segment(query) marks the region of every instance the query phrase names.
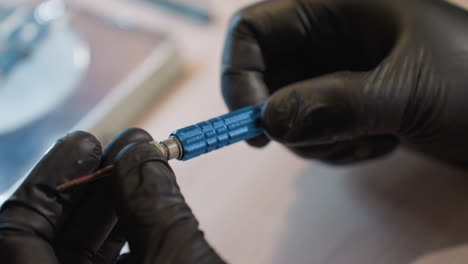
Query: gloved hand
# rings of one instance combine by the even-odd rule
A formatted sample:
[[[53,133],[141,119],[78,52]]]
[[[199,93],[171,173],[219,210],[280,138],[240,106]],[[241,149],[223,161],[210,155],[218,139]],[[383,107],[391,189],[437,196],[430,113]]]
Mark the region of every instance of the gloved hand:
[[[3,205],[0,211],[0,262],[7,264],[50,263],[115,263],[128,236],[132,249],[132,258],[123,258],[116,263],[189,263],[211,248],[206,244],[193,216],[177,188],[173,174],[162,159],[160,153],[148,144],[142,144],[153,139],[144,131],[139,129],[130,129],[121,133],[106,149],[102,154],[100,144],[92,135],[82,132],[75,132],[61,139],[36,166],[18,190]],[[138,144],[128,150],[117,163],[113,176],[64,192],[57,192],[54,187],[74,178],[90,173],[100,167],[114,163],[117,154],[129,144]],[[115,207],[122,216],[118,222]],[[147,234],[140,233],[141,228],[146,228]],[[175,255],[168,254],[168,249],[172,249]],[[146,257],[146,262],[139,261]],[[120,188],[109,188],[115,185]]]
[[[468,119],[464,116],[468,111],[468,13],[460,8],[440,0],[273,0],[252,6],[240,11],[232,20],[226,42],[223,59],[222,87],[225,100],[231,109],[264,103],[267,99],[262,118],[263,124],[269,137],[282,143],[301,156],[318,159],[335,164],[345,164],[371,159],[391,152],[400,142],[414,149],[451,162],[465,164],[468,159]],[[252,145],[263,146],[269,141],[263,136],[252,141]]]
[[[163,154],[153,145],[146,143],[139,143],[130,146],[120,153],[115,166],[115,180],[112,184],[119,221],[126,233],[131,253],[117,263],[133,263],[138,264],[143,263],[169,263],[180,264],[191,263],[204,264],[225,263],[221,259],[205,240],[203,234],[198,228],[198,223],[184,199],[176,182],[175,176]]]

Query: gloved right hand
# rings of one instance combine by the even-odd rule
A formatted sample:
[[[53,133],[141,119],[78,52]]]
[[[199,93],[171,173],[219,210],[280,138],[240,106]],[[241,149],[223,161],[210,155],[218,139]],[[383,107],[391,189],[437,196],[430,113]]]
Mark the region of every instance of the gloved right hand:
[[[269,137],[282,143],[301,156],[318,159],[335,164],[347,164],[379,157],[392,151],[400,142],[421,152],[456,163],[465,164],[468,160],[468,98],[468,12],[441,0],[273,0],[254,5],[238,12],[232,20],[226,42],[223,59],[222,87],[226,103],[232,109],[267,102],[263,114],[263,124]],[[254,140],[252,145],[263,146],[268,142],[265,136]]]

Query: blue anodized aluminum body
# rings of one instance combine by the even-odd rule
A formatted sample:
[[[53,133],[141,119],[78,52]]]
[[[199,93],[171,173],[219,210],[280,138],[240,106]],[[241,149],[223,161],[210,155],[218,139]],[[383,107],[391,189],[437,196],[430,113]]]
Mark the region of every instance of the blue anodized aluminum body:
[[[178,140],[183,150],[182,155],[178,160],[187,160],[237,142],[253,138],[263,133],[263,129],[260,120],[261,110],[263,105],[258,106],[251,106],[236,110],[225,115],[221,116],[190,126],[175,131],[170,135]]]

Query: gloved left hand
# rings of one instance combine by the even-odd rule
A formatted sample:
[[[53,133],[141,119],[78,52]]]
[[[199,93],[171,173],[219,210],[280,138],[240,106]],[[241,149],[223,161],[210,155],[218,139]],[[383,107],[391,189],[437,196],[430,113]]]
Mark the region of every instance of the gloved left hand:
[[[136,144],[132,144],[119,153],[114,166],[114,181],[110,184],[116,201],[115,203],[120,225],[126,232],[131,254],[126,255],[119,259],[118,264],[148,264],[159,263],[190,264],[194,263],[201,264],[222,264],[226,262],[222,259],[206,240],[203,233],[199,228],[198,221],[187,204],[180,190],[173,172],[161,151],[151,144],[144,142]]]
[[[63,263],[113,263],[118,256],[125,241],[125,235],[117,223],[117,218],[113,204],[112,196],[108,187],[111,179],[107,178],[66,192],[59,192],[55,190],[56,186],[80,176],[90,173],[100,167],[112,164],[119,151],[131,143],[153,140],[145,131],[138,129],[130,129],[123,132],[102,152],[100,144],[94,136],[84,132],[74,132],[59,140],[55,146],[43,157],[20,187],[3,205],[0,211],[0,263],[11,264],[42,263],[46,264]]]
[[[130,129],[121,133],[101,155],[101,145],[92,135],[82,132],[75,132],[61,139],[37,165],[17,191],[0,209],[0,263],[15,264],[45,263],[50,264],[119,263],[224,263],[206,241],[203,234],[198,228],[198,223],[184,199],[175,180],[175,176],[160,151],[148,142],[153,140],[147,132],[139,129]],[[56,186],[110,164],[114,164],[113,176],[64,192],[55,191]],[[122,257],[118,257],[122,247],[128,238],[131,253]]]

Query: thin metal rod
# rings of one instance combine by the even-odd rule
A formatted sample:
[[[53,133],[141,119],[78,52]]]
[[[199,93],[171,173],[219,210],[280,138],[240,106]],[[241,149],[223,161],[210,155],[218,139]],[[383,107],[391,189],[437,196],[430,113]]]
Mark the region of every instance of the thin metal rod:
[[[56,190],[60,192],[71,188],[77,186],[90,182],[97,180],[104,177],[109,176],[113,173],[111,173],[113,166],[114,165],[110,165],[106,167],[89,174],[75,179],[60,185],[56,187]]]

